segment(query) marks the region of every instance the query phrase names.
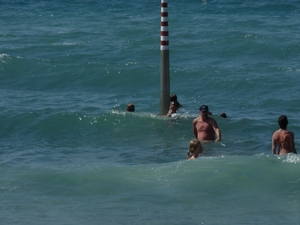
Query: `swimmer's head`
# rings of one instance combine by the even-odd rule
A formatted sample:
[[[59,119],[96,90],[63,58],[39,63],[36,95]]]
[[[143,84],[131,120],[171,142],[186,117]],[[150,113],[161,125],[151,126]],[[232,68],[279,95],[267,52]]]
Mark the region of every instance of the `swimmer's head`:
[[[171,103],[173,101],[177,101],[177,95],[176,94],[172,94],[171,93],[170,98]]]
[[[286,129],[286,128],[288,124],[288,120],[286,115],[281,115],[280,117],[279,115],[278,121],[279,127],[282,129]]]
[[[201,142],[199,140],[195,139],[193,139],[192,141],[191,139],[189,146],[188,157],[192,155],[194,155],[195,158],[199,156],[198,155],[202,153],[203,152],[203,148]]]
[[[135,111],[135,107],[134,104],[131,103],[127,105],[126,111],[130,112],[134,112]]]

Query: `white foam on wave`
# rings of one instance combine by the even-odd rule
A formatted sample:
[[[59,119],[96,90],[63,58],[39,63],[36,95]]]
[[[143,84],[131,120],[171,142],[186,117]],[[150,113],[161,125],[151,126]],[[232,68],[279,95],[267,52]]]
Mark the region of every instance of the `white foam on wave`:
[[[10,59],[9,55],[4,53],[5,54],[0,54],[0,61],[4,63],[8,63],[7,62],[3,60],[6,58],[9,58]]]
[[[292,163],[296,164],[300,162],[300,156],[295,154],[291,154],[293,153],[289,154],[288,154],[286,158],[287,159],[282,162]]]
[[[76,43],[66,42],[60,43],[56,42],[54,43],[53,44],[53,45],[60,46],[73,46],[78,44]]]

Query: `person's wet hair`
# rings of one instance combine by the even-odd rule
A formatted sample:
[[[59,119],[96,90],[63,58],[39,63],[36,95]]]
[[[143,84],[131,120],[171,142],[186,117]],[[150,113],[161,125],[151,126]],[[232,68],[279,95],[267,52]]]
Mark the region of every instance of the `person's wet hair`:
[[[279,115],[278,121],[279,127],[282,129],[286,129],[286,128],[288,124],[288,120],[286,115],[281,115],[280,117]]]
[[[171,102],[174,101],[174,102],[177,101],[177,95],[175,94],[171,94],[170,96],[170,100]]]
[[[131,103],[127,105],[126,111],[133,112],[135,111],[135,106]]]
[[[225,114],[224,112],[220,114],[221,117],[226,118],[227,118],[226,112]]]

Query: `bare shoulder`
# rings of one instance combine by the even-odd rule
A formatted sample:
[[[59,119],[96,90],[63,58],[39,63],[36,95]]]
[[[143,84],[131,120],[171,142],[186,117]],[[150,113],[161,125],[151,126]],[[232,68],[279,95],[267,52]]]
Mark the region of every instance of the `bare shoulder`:
[[[209,117],[209,123],[210,123],[212,127],[217,128],[219,128],[217,123],[215,119],[211,117]]]
[[[277,132],[276,130],[273,134],[273,138],[276,139],[278,137],[279,133],[278,129]]]
[[[198,122],[201,118],[202,117],[198,117],[194,119],[193,122],[193,123]]]
[[[288,131],[288,134],[293,137],[294,137],[294,133],[290,131]]]

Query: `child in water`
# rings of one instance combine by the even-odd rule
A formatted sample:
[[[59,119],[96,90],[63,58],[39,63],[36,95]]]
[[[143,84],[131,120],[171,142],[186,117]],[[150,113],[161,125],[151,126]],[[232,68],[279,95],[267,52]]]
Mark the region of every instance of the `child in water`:
[[[200,141],[196,139],[195,139],[191,141],[190,140],[189,149],[189,150],[187,154],[187,159],[194,159],[198,157],[198,155],[202,153],[203,151],[203,149],[202,145]]]

